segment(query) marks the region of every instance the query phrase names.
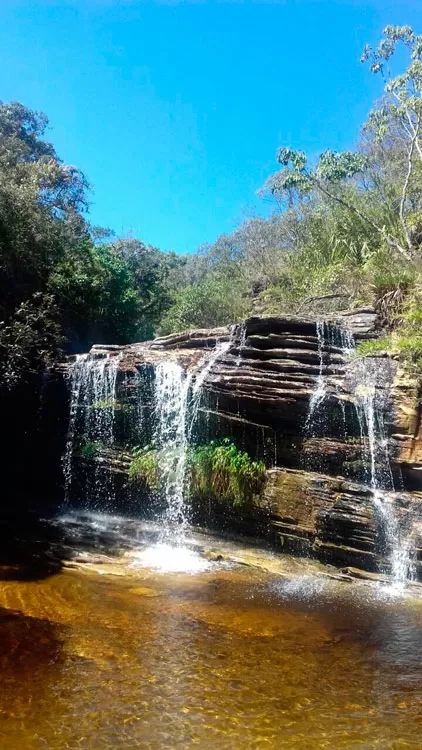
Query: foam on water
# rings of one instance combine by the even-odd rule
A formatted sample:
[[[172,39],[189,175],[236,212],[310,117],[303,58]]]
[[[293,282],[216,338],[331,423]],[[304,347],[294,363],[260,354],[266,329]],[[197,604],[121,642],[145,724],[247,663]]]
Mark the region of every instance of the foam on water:
[[[185,546],[180,547],[165,543],[160,543],[144,550],[137,551],[133,557],[131,567],[135,568],[142,567],[152,568],[162,573],[185,573],[194,574],[202,572],[209,569],[212,565],[210,561],[201,556],[199,552],[192,550]]]

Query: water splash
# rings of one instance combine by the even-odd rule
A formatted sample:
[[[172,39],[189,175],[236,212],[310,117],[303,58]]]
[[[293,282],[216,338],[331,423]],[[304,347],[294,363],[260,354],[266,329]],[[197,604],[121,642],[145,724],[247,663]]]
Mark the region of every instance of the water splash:
[[[177,546],[170,544],[161,542],[144,550],[140,550],[133,556],[132,567],[136,568],[140,566],[151,568],[163,573],[181,573],[194,574],[208,570],[213,565],[210,561],[203,557],[200,553],[185,546]]]

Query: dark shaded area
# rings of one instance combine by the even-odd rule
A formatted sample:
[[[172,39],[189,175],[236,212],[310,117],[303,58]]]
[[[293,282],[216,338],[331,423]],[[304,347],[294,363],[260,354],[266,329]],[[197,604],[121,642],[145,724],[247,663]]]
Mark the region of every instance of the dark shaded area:
[[[37,511],[22,513],[18,511],[3,511],[0,520],[0,536],[2,541],[0,547],[0,580],[17,580],[28,581],[41,579],[58,573],[61,569],[63,560],[69,557],[69,548],[63,530],[52,522],[38,518]]]
[[[1,452],[3,499],[0,515],[12,508],[24,512],[38,508],[45,514],[58,506],[63,494],[63,478],[61,460],[65,446],[68,416],[68,395],[63,376],[52,373],[39,377],[35,377],[11,390],[0,389],[0,403],[2,446]]]
[[[0,607],[0,662],[2,666],[0,673],[0,690],[10,689],[10,684],[16,682],[16,677],[22,678],[26,676],[32,679],[39,673],[44,673],[47,666],[51,666],[62,661],[62,639],[60,635],[60,627],[47,620],[25,615],[19,612]]]

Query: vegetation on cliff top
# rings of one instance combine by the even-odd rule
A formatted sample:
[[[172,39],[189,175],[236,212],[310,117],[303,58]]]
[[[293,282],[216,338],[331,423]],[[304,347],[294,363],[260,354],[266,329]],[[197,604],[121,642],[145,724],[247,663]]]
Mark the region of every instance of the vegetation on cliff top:
[[[187,275],[186,285],[175,294],[173,306],[162,319],[162,332],[208,324],[201,300],[205,295],[212,309],[214,300],[222,300],[212,324],[229,323],[232,319],[232,309],[245,313],[307,312],[319,314],[353,306],[376,305],[387,328],[398,331],[389,345],[414,361],[421,360],[422,340],[418,333],[422,307],[422,150],[421,129],[422,107],[422,36],[416,35],[410,27],[388,26],[377,49],[365,48],[362,59],[374,74],[382,74],[385,81],[384,97],[375,106],[363,128],[357,150],[343,153],[326,150],[314,164],[303,152],[284,147],[278,150],[279,171],[269,177],[261,192],[275,201],[275,212],[269,219],[250,219],[230,235],[225,235],[190,259],[184,270]],[[409,59],[407,69],[392,79],[386,70],[398,46],[402,46]],[[227,278],[231,284],[231,294],[226,294]]]
[[[224,235],[189,257],[165,253],[136,239],[116,239],[109,231],[91,227],[87,219],[89,184],[77,167],[65,165],[45,137],[47,118],[18,104],[0,104],[0,379],[10,387],[46,367],[63,351],[85,351],[93,342],[125,343],[187,328],[227,324],[253,313],[304,312],[318,314],[352,306],[375,304],[392,336],[385,344],[419,366],[422,362],[422,338],[419,333],[422,314],[422,137],[422,38],[409,27],[388,26],[377,49],[365,48],[362,59],[374,74],[384,75],[385,91],[364,125],[357,151],[337,153],[327,149],[314,164],[303,152],[282,147],[276,156],[280,169],[268,178],[261,192],[275,203],[270,218],[251,218],[229,235]],[[409,57],[404,72],[391,79],[387,69],[399,45]]]

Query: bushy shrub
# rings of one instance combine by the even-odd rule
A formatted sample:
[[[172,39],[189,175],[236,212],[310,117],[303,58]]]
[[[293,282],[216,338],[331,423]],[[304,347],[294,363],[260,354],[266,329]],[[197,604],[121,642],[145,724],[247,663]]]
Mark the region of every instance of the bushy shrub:
[[[265,464],[261,461],[253,461],[246,452],[241,451],[228,438],[221,442],[213,441],[206,445],[200,446],[192,451],[189,459],[190,473],[190,489],[192,494],[202,497],[210,497],[236,505],[246,503],[251,500],[253,496],[261,491],[265,483]]]
[[[89,459],[95,458],[104,446],[104,444],[100,441],[93,441],[86,438],[82,437],[78,448],[78,452],[81,457]]]
[[[129,479],[131,483],[137,483],[141,482],[145,487],[151,491],[155,491],[159,489],[159,466],[158,453],[156,449],[149,447],[133,449],[133,457],[129,467]]]

